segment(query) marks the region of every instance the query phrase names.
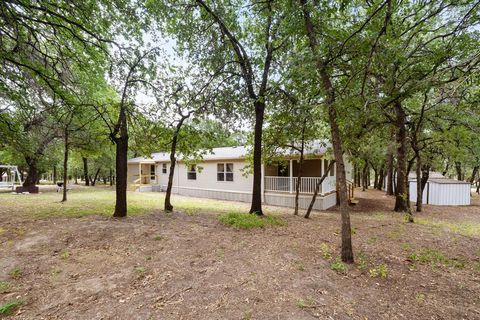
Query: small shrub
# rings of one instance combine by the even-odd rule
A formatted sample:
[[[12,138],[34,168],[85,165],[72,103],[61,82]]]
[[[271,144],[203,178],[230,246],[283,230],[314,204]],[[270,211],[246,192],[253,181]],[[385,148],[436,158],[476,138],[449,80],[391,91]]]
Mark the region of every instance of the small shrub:
[[[14,300],[0,305],[0,314],[1,316],[5,316],[9,315],[18,307],[24,303],[23,300]]]
[[[185,214],[189,216],[193,216],[198,215],[198,210],[193,208],[186,208],[184,211]]]
[[[357,257],[357,268],[361,271],[363,272],[366,268],[368,263],[368,259],[365,253],[361,252],[360,252]]]
[[[296,263],[295,261],[295,266],[297,270],[301,271],[305,271],[305,268],[302,262],[298,261]]]
[[[0,293],[5,293],[9,292],[10,288],[11,287],[9,283],[4,281],[0,281]]]
[[[320,249],[324,258],[328,260],[330,260],[332,257],[332,250],[328,244],[324,243],[323,242],[320,246]]]
[[[68,250],[64,250],[60,256],[61,258],[65,260],[69,258],[71,254]]]
[[[369,270],[369,273],[370,277],[374,278],[378,277],[382,278],[386,278],[388,275],[388,269],[386,265],[385,264],[381,264]]]
[[[351,235],[355,235],[356,233],[357,232],[355,227],[351,227]]]
[[[411,245],[408,243],[403,243],[402,242],[401,247],[404,251],[408,251],[411,250]]]
[[[419,302],[424,302],[426,297],[425,294],[421,293],[417,293],[415,297],[415,299]]]
[[[308,298],[305,300],[301,299],[297,301],[297,306],[302,309],[315,307],[317,305],[317,301],[312,298]]]
[[[154,238],[155,241],[159,241],[163,239],[164,238],[160,235],[156,235]]]
[[[18,268],[14,268],[14,269],[10,271],[10,275],[13,279],[17,279],[21,278],[23,274],[22,270],[21,270]]]
[[[338,256],[333,263],[332,261],[331,268],[331,269],[339,273],[341,273],[345,274],[347,271],[347,267],[345,263],[344,264]]]
[[[141,274],[145,273],[145,268],[142,266],[137,266],[135,269],[136,272],[140,274]]]
[[[439,265],[445,265],[449,263],[449,260],[443,253],[436,249],[424,248],[424,249],[417,251],[412,252],[407,258],[414,264],[416,263],[429,264],[433,267]]]
[[[280,218],[274,217],[260,217],[254,214],[249,214],[232,212],[232,213],[221,214],[218,218],[221,223],[231,226],[238,229],[244,229],[246,230],[256,228],[263,228],[268,225],[273,226],[280,225],[284,225],[285,221]]]

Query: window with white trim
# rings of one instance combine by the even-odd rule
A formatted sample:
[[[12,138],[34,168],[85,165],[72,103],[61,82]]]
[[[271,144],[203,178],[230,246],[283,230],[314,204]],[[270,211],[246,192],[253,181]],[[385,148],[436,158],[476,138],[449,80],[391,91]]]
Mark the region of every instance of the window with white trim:
[[[190,180],[196,180],[197,176],[196,165],[190,165],[188,168],[187,175],[187,179]]]
[[[167,163],[163,163],[162,166],[162,173],[165,174],[167,173]]]
[[[233,175],[233,163],[218,163],[217,166],[217,181],[232,181],[234,180]]]

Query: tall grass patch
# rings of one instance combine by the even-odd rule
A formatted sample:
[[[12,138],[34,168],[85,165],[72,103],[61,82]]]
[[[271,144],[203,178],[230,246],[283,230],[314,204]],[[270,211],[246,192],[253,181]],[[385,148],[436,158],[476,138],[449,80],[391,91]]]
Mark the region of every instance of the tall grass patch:
[[[257,228],[264,228],[268,226],[281,226],[287,224],[283,219],[276,217],[269,216],[267,217],[260,217],[254,214],[239,213],[235,212],[232,212],[219,215],[218,218],[220,222],[226,225],[231,226],[237,229],[243,229],[245,230]]]

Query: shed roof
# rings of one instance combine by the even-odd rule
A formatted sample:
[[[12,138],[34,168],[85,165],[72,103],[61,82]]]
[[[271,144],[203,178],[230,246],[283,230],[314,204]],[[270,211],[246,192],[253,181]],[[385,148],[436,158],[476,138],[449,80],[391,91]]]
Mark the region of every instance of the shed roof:
[[[439,184],[469,184],[470,186],[470,183],[468,182],[457,180],[445,178],[438,179],[436,178],[432,178],[434,179],[429,179],[428,182],[431,182]]]
[[[429,173],[429,177],[428,182],[431,182],[439,184],[471,184],[468,182],[452,179],[450,179],[442,175],[441,173],[432,171]],[[416,181],[416,173],[410,171],[409,176],[409,181]]]
[[[249,151],[246,146],[237,146],[233,147],[224,147],[214,148],[208,153],[203,156],[203,161],[220,160],[226,160],[243,159],[247,157]],[[128,160],[128,163],[144,163],[167,162],[171,161],[169,153],[163,152],[158,153],[153,153],[150,158],[146,157],[137,157]],[[312,154],[321,155],[325,154],[331,143],[324,141],[315,141],[306,145],[305,154]],[[277,152],[286,156],[297,156],[299,153],[290,149],[282,149]],[[181,154],[177,156],[178,160],[182,161],[182,156]]]

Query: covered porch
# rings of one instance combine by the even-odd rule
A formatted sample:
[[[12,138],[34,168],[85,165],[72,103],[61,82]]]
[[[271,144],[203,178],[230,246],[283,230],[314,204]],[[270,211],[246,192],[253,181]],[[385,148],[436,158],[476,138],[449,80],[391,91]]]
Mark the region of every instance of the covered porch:
[[[291,159],[270,165],[265,166],[264,187],[264,192],[283,193],[295,193],[298,173],[300,169],[300,165],[298,159]],[[305,159],[302,168],[302,175],[299,188],[300,193],[305,194],[313,194],[317,184],[320,180],[322,175],[327,170],[331,160],[318,158],[316,159]],[[330,170],[327,177],[320,186],[319,191],[319,195],[324,195],[334,192],[336,188],[335,165],[333,165]]]
[[[145,162],[133,163],[128,163],[128,170],[129,172],[128,177],[128,182],[129,186],[132,190],[136,190],[143,191],[140,189],[150,188],[154,185],[158,185],[160,182],[160,177],[157,173],[155,162],[151,161],[143,161]]]

